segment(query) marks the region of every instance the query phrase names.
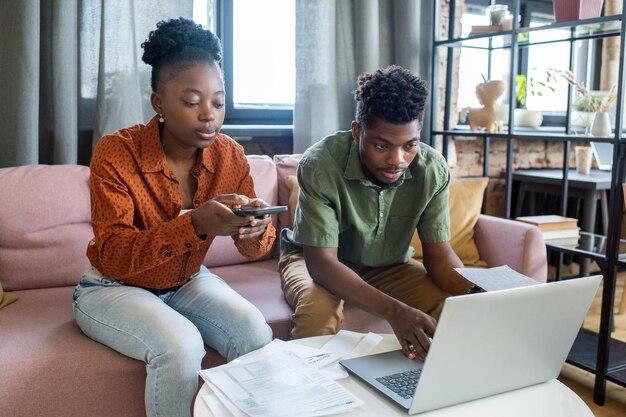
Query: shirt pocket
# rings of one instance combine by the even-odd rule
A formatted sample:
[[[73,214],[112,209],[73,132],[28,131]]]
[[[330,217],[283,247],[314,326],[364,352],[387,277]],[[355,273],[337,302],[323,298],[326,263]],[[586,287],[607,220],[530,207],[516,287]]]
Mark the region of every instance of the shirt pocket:
[[[419,218],[404,216],[396,216],[394,217],[389,217],[386,225],[386,229],[384,235],[384,253],[388,261],[399,262],[405,262],[407,252],[411,243],[412,236],[415,232]]]

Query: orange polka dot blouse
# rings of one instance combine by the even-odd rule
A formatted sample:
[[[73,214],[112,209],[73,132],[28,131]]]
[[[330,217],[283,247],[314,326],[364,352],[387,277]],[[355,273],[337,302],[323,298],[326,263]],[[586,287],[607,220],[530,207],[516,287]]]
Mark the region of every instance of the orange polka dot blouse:
[[[136,125],[103,137],[96,146],[90,168],[91,215],[94,237],[88,246],[87,255],[92,265],[102,273],[128,285],[154,289],[166,289],[184,284],[200,267],[214,236],[198,237],[192,224],[190,211],[179,216],[182,205],[177,179],[167,164],[160,139],[158,122],[156,116],[146,125]],[[199,183],[192,203],[196,208],[217,195],[235,193],[254,198],[255,194],[249,166],[242,147],[226,135],[220,134],[211,146],[203,150],[191,172]],[[233,237],[238,251],[248,259],[258,259],[269,252],[277,235],[271,223],[260,239],[240,239]]]

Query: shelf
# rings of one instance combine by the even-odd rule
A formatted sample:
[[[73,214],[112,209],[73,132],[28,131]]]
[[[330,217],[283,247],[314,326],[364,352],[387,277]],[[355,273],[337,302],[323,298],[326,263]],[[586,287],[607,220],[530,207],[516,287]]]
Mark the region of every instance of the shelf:
[[[626,125],[623,118],[625,61],[626,53],[626,27],[623,20],[626,13],[576,21],[543,24],[531,27],[529,18],[533,11],[544,15],[550,12],[541,5],[528,3],[524,15],[514,16],[522,10],[522,0],[513,0],[509,4],[515,25],[509,30],[476,34],[466,37],[454,37],[453,33],[458,33],[458,15],[462,9],[456,0],[446,0],[446,19],[433,33],[432,83],[433,93],[431,97],[430,132],[429,144],[440,146],[446,158],[451,139],[481,140],[483,149],[482,171],[485,176],[491,171],[490,158],[490,140],[504,142],[506,146],[506,167],[497,166],[498,170],[504,172],[504,217],[511,217],[513,206],[513,182],[521,176],[514,168],[514,155],[516,144],[522,141],[543,141],[552,145],[556,142],[562,143],[563,151],[571,151],[569,146],[576,142],[604,142],[613,144],[613,168],[607,179],[603,179],[602,195],[621,196],[623,179],[626,175]],[[570,111],[575,94],[569,86],[567,97],[560,107],[544,114],[544,122],[549,125],[534,129],[513,126],[514,114],[511,109],[499,117],[512,122],[499,132],[471,131],[468,125],[456,123],[458,101],[456,97],[459,77],[458,52],[469,50],[476,56],[485,57],[487,61],[483,68],[471,68],[468,75],[477,79],[477,74],[489,78],[501,77],[507,86],[504,101],[515,103],[515,91],[510,87],[515,85],[516,74],[527,74],[535,51],[540,51],[542,47],[530,48],[536,45],[552,44],[553,50],[568,45],[569,59],[562,64],[575,69],[580,65],[586,65],[587,73],[579,76],[589,77],[594,86],[599,85],[595,72],[599,71],[602,42],[604,38],[619,41],[609,43],[616,49],[612,57],[620,67],[615,71],[617,90],[615,121],[623,129],[608,137],[585,136],[585,128],[564,125],[575,121]],[[607,306],[615,299],[615,282],[617,271],[626,269],[626,247],[620,246],[619,227],[624,206],[620,198],[601,197],[603,217],[604,228],[609,237],[602,237],[602,248],[599,240],[592,246],[573,248],[550,244],[546,245],[548,251],[563,253],[581,258],[581,271],[594,259],[600,264],[604,278],[602,309],[599,334],[582,329],[576,339],[567,361],[595,374],[594,401],[598,404],[604,403],[607,380],[626,387],[626,343],[610,338],[611,313]],[[557,183],[541,183],[543,187],[569,197],[589,192],[587,189],[575,189],[576,177],[568,167],[572,158],[570,154],[562,154],[562,167],[554,176],[561,176]],[[594,231],[596,226],[596,200],[589,198],[592,203],[583,209],[583,222],[586,230]],[[433,20],[438,23],[442,15],[442,0],[435,1]],[[609,358],[609,369],[596,369],[597,358]],[[561,198],[559,213],[564,215],[568,210],[568,198]],[[486,24],[487,17],[471,21],[476,25]],[[440,39],[441,27],[446,28],[448,39]],[[517,21],[522,21],[525,26],[516,28]],[[566,171],[568,179],[563,181],[563,175]],[[586,55],[577,56],[579,50]],[[613,253],[623,252],[614,258]],[[611,247],[606,249],[610,240]]]
[[[613,143],[616,139],[613,137],[600,137],[577,135],[576,133],[566,134],[564,127],[548,126],[542,126],[538,128],[527,128],[519,127],[515,128],[513,132],[509,133],[508,128],[500,132],[471,131],[467,125],[458,125],[454,130],[433,130],[431,134],[436,135],[460,136],[473,137],[486,137],[506,139],[510,136],[514,139],[531,140],[535,140],[578,141],[591,141]],[[626,140],[626,131],[621,138],[621,140]]]
[[[572,22],[562,22],[534,27],[523,27],[517,29],[517,43],[519,47],[524,47],[549,43],[578,41],[589,39],[596,39],[616,36],[620,36],[621,15],[613,15]],[[433,43],[435,47],[475,48],[489,50],[502,49],[511,47],[512,30],[504,30],[497,32],[491,32],[460,38],[455,38],[447,40],[440,40]]]
[[[596,369],[598,338],[597,332],[582,328],[576,338],[567,358],[567,362],[590,372],[595,373]],[[613,382],[626,387],[626,343],[612,338],[609,341],[609,361],[607,374]]]

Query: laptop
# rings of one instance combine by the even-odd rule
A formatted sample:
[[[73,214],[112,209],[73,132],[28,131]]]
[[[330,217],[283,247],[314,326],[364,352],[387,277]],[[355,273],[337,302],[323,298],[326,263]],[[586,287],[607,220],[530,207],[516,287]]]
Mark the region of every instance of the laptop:
[[[605,170],[610,171],[612,167],[613,157],[613,143],[597,142],[593,142],[593,140],[590,144],[599,170]]]
[[[557,377],[571,348],[599,286],[601,275],[588,277],[496,291],[451,297],[446,300],[434,337],[425,362],[407,359],[400,350],[342,360],[339,364],[412,415],[541,383]],[[404,373],[419,374],[417,386],[404,397],[389,388],[389,376]]]

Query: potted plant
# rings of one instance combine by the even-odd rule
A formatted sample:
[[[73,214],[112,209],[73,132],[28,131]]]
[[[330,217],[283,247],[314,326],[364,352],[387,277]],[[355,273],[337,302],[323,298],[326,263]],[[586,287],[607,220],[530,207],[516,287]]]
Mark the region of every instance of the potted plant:
[[[525,107],[528,94],[532,96],[542,96],[546,93],[555,91],[556,78],[551,70],[547,69],[541,78],[537,76],[537,68],[533,68],[530,73],[534,74],[528,77],[523,74],[517,74],[515,80],[516,84],[515,88],[516,98],[521,108],[517,108],[514,113],[516,126],[537,128],[541,125],[543,118],[541,111],[535,110],[529,110]]]
[[[579,95],[572,105],[572,109],[571,122],[572,126],[584,127],[587,131],[591,126],[595,117],[596,113],[608,113],[610,109],[614,106],[616,99],[616,85],[612,86],[609,92],[594,92],[590,91],[581,83],[576,80],[573,73],[569,70],[564,71],[556,69],[551,69],[552,72],[557,74],[564,78],[575,90]]]
[[[586,129],[590,127],[596,110],[600,105],[603,99],[602,95],[592,95],[588,97],[581,94],[572,104],[571,123],[572,127],[581,127]]]

